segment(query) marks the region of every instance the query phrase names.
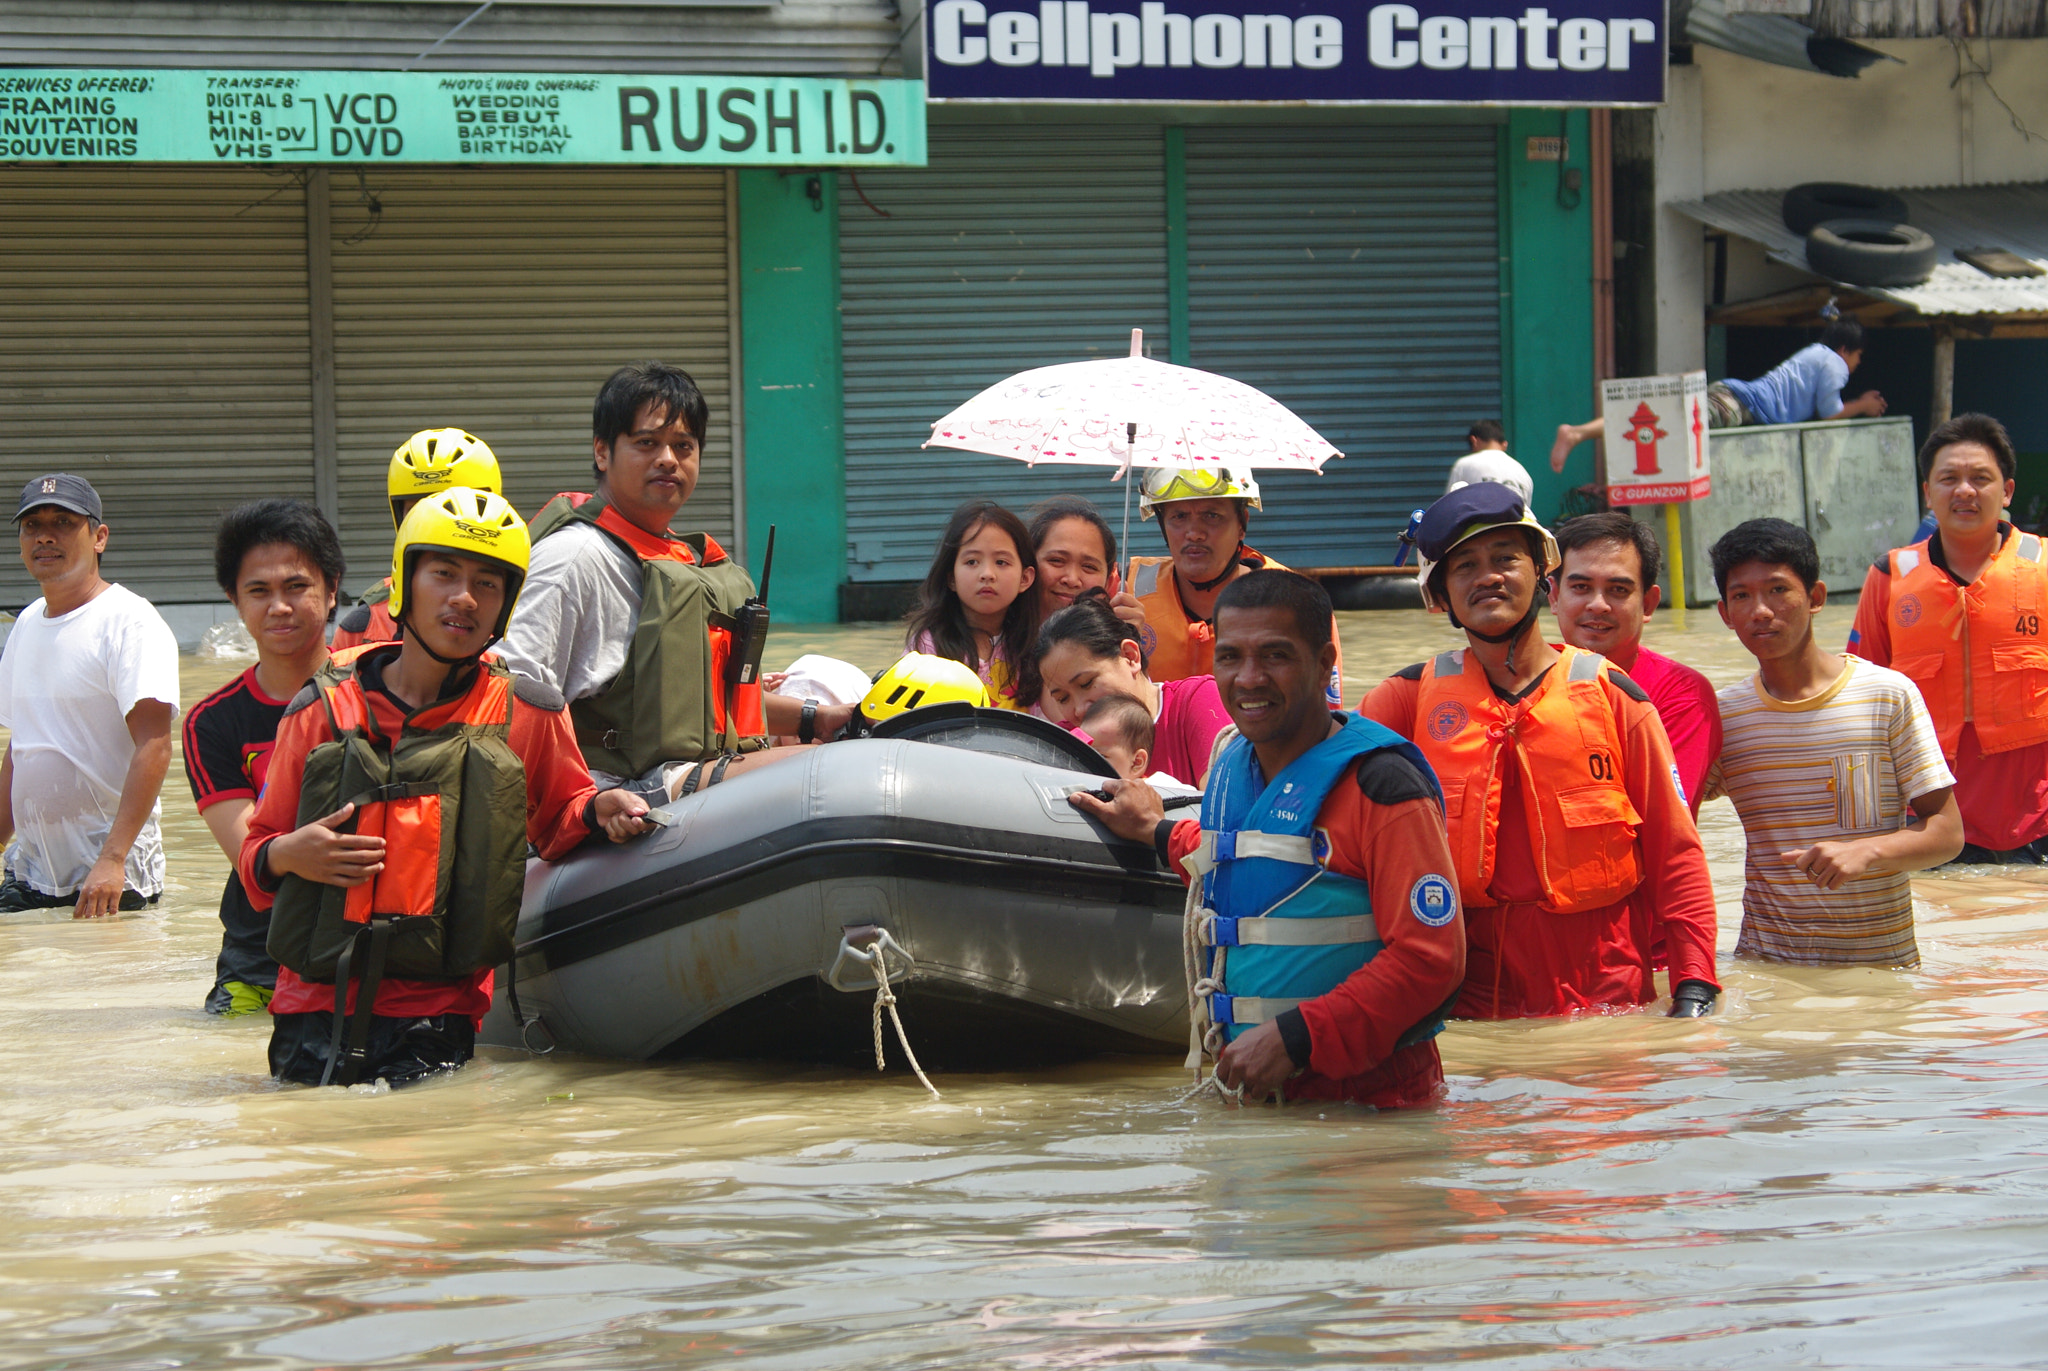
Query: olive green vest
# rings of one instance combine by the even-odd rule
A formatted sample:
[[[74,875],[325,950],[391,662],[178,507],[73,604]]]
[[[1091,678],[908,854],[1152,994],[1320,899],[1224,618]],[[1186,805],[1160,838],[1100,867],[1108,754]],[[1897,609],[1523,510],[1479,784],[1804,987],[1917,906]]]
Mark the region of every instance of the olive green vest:
[[[596,496],[577,504],[559,495],[536,515],[529,529],[535,544],[572,521],[589,524],[635,558],[641,569],[641,608],[622,670],[599,694],[569,703],[577,739],[590,770],[637,778],[664,762],[708,760],[726,751],[747,752],[767,746],[765,736],[748,737],[718,727],[715,704],[729,688],[714,665],[711,628],[736,629],[734,614],[755,590],[747,572],[729,557],[710,563],[706,537],[700,533],[681,538],[698,560],[694,563],[641,558],[631,545],[597,522],[606,504]]]
[[[456,719],[427,731],[404,727],[395,743],[375,730],[351,663],[325,668],[312,682],[318,695],[295,701],[291,713],[319,699],[337,736],[309,752],[303,776],[297,822],[303,826],[354,800],[358,808],[342,830],[356,833],[372,806],[385,805],[387,851],[384,873],[356,891],[285,875],[271,913],[269,954],[308,982],[332,982],[340,955],[363,927],[371,903],[401,903],[408,885],[418,892],[419,911],[395,915],[383,974],[411,978],[458,978],[505,963],[512,953],[525,876],[527,799],[524,767],[508,743],[513,697],[509,672],[495,661],[483,664],[488,676],[472,686],[472,694],[490,695],[485,681],[502,682],[503,713],[488,719]],[[411,844],[400,838],[400,811],[418,822]],[[337,716],[336,695],[351,694],[340,713],[362,725],[345,729]]]

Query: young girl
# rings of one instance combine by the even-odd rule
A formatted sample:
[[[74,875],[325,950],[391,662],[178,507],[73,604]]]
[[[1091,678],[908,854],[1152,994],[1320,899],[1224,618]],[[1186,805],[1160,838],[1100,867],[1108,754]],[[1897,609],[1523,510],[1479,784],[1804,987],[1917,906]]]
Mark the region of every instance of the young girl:
[[[1018,516],[991,501],[970,501],[961,505],[951,517],[907,623],[906,648],[958,660],[974,669],[989,688],[990,697],[1000,708],[1021,709],[1029,703],[1018,698],[1018,665],[1026,660],[1036,631],[1034,600],[1025,594],[1035,580],[1030,538]]]

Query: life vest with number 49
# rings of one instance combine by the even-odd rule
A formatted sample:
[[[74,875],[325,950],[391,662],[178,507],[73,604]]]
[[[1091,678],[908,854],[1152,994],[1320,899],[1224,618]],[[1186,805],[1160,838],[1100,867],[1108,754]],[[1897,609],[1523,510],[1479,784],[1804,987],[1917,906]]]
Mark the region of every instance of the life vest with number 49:
[[[1201,806],[1201,844],[1183,862],[1203,883],[1202,938],[1208,1014],[1228,1038],[1334,989],[1382,950],[1366,882],[1328,870],[1329,840],[1315,825],[1325,799],[1355,760],[1381,750],[1399,751],[1427,775],[1427,762],[1409,741],[1360,715],[1338,715],[1343,727],[1266,782],[1259,777],[1253,746],[1240,737],[1231,741],[1212,766]],[[1454,894],[1440,881],[1445,923],[1455,911]]]
[[[590,769],[620,776],[641,776],[662,762],[707,760],[725,751],[748,752],[768,745],[760,684],[729,687],[724,677],[738,624],[737,613],[755,589],[747,573],[708,535],[660,536],[637,527],[596,496],[566,492],[549,501],[530,523],[535,544],[573,521],[588,524],[635,557],[641,569],[641,609],[622,669],[601,694],[570,702],[577,739]]]
[[[1622,738],[1603,679],[1617,681],[1630,696],[1647,699],[1640,687],[1598,655],[1567,646],[1537,691],[1516,705],[1496,695],[1482,665],[1464,648],[1442,653],[1423,667],[1415,738],[1445,791],[1449,840],[1466,909],[1499,903],[1488,891],[1494,875],[1505,781],[1502,764],[1509,748],[1514,750],[1524,812],[1536,827],[1531,836],[1547,911],[1572,914],[1613,904],[1635,891],[1644,873],[1636,835],[1641,820],[1621,779]]]
[[[456,978],[503,963],[511,956],[525,878],[527,799],[525,770],[509,741],[516,682],[504,666],[486,656],[469,690],[455,703],[435,702],[414,715],[437,721],[422,727],[409,720],[395,739],[381,733],[354,672],[358,657],[389,645],[374,644],[337,654],[288,710],[323,706],[335,737],[308,752],[297,818],[302,827],[353,802],[357,807],[341,831],[382,837],[387,844],[383,870],[367,884],[344,888],[286,875],[273,906],[267,947],[275,960],[309,982],[333,982],[344,952],[373,920],[391,921],[382,974],[414,978]]]
[[[1945,757],[1955,761],[1963,723],[1972,721],[1983,753],[2005,752],[2048,740],[2048,649],[2041,636],[2048,551],[2038,536],[2013,529],[1976,580],[1964,587],[1931,560],[1928,540],[1889,552],[1891,667],[1913,680],[1927,706]]]

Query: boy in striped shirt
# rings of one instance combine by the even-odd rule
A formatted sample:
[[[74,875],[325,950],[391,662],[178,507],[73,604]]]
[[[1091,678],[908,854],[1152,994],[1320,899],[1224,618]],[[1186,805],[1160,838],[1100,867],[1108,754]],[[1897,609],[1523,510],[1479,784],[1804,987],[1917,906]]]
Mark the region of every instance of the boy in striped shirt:
[[[1826,602],[1816,547],[1806,531],[1781,519],[1757,519],[1733,528],[1710,549],[1722,618],[1759,662],[1757,675],[1717,692],[1725,733],[1720,759],[1708,776],[1708,794],[1727,794],[1734,803],[1748,837],[1742,925],[1735,955],[1800,964],[1918,965],[1909,873],[1944,863],[1961,850],[1963,830],[1950,775],[1919,691],[1907,677],[1865,661],[1819,650],[1812,622]]]

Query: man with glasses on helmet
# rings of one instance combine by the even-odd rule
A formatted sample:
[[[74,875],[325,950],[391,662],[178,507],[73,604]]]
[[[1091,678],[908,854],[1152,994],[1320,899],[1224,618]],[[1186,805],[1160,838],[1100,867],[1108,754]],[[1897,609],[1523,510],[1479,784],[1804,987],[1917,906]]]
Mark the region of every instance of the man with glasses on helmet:
[[[513,675],[485,651],[503,632],[530,562],[527,528],[509,504],[495,493],[456,486],[421,502],[404,518],[394,547],[390,606],[401,640],[338,652],[291,704],[284,716],[237,868],[254,906],[271,911],[269,949],[282,966],[272,1000],[271,1071],[283,1081],[348,1084],[382,1078],[397,1086],[464,1063],[492,997],[494,968],[511,957],[529,842],[543,858],[557,859],[598,831],[619,842],[646,830],[644,799],[616,788],[600,792],[582,763],[560,694]]]
[[[1441,782],[1468,944],[1465,980],[1454,1011],[1463,1018],[1509,1018],[1641,1005],[1656,999],[1645,920],[1635,917],[1637,900],[1656,912],[1668,938],[1673,1017],[1706,1013],[1716,995],[1714,898],[1701,844],[1679,783],[1670,745],[1646,692],[1602,656],[1573,647],[1552,648],[1537,630],[1538,589],[1560,562],[1554,539],[1508,486],[1486,482],[1448,493],[1427,510],[1418,529],[1419,575],[1427,605],[1465,633],[1466,645],[1405,669],[1372,689],[1359,712],[1415,742]]]
[[[1250,510],[1261,508],[1259,488],[1246,469],[1216,468],[1150,468],[1143,475],[1139,505],[1142,518],[1158,517],[1168,557],[1131,557],[1130,590],[1144,610],[1148,672],[1154,680],[1164,681],[1211,674],[1213,667],[1215,604],[1224,586],[1258,568],[1290,569],[1246,544]],[[1341,707],[1341,650],[1326,691],[1329,708]],[[1338,642],[1333,617],[1332,644]]]
[[[419,431],[395,450],[387,469],[387,492],[395,531],[411,508],[428,495],[457,486],[503,493],[501,468],[488,444],[458,427]],[[330,647],[336,651],[365,643],[395,641],[398,635],[388,606],[393,582],[387,575],[338,620]]]

